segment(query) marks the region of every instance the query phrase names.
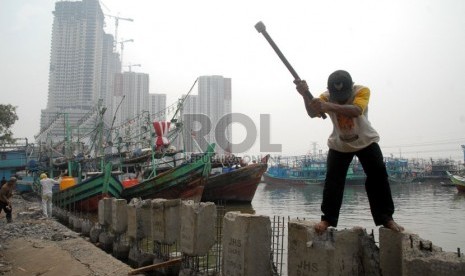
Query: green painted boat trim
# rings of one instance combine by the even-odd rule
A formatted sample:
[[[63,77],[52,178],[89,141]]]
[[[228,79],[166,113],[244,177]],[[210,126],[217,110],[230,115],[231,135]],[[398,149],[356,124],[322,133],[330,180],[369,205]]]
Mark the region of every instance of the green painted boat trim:
[[[134,186],[124,189],[121,196],[126,199],[137,198],[137,197],[146,198],[179,185],[188,184],[190,178],[204,177],[207,178],[211,170],[211,158],[214,154],[214,149],[215,145],[211,144],[208,148],[204,155],[203,155],[198,159],[192,162],[186,163],[162,173],[152,178],[146,180]]]
[[[53,194],[53,200],[57,205],[61,207],[68,206],[72,204],[84,201],[95,196],[102,195],[109,195],[116,198],[121,198],[121,192],[123,191],[123,187],[121,183],[118,179],[111,175],[112,163],[106,164],[104,173],[102,173],[86,180],[76,185],[61,191],[58,191]]]

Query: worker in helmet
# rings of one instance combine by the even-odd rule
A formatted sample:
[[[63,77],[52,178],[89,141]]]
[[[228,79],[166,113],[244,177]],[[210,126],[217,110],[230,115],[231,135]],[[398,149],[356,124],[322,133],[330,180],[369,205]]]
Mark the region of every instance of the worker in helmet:
[[[43,214],[45,218],[51,218],[52,216],[52,204],[53,186],[60,183],[59,181],[49,178],[48,177],[46,173],[42,173],[40,176],[40,182],[42,189],[42,204]]]

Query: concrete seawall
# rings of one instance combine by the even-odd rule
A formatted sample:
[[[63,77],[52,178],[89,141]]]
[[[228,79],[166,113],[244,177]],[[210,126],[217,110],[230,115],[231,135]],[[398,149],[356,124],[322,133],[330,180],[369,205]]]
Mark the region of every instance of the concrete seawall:
[[[280,275],[271,259],[274,253],[272,247],[273,231],[269,216],[264,216],[229,212],[218,218],[217,206],[212,203],[196,203],[189,201],[156,199],[143,201],[134,198],[128,205],[125,200],[111,199],[104,199],[99,202],[98,223],[93,224],[88,232],[92,242],[99,243],[102,248],[120,259],[127,260],[134,267],[148,267],[166,275]],[[330,229],[321,235],[317,235],[313,229],[316,222],[301,220],[290,220],[287,224],[287,248],[281,248],[287,251],[287,272],[281,275],[297,276],[318,275],[422,275],[443,275],[452,276],[465,275],[465,259],[462,253],[445,252],[440,248],[410,232],[397,233],[385,228],[379,228],[379,247],[375,242],[373,236],[366,233],[365,229],[357,227],[343,230]],[[62,210],[58,210],[54,213],[61,221],[65,221],[75,229],[87,229],[91,223]],[[150,241],[153,247],[150,252],[140,249],[141,240]]]

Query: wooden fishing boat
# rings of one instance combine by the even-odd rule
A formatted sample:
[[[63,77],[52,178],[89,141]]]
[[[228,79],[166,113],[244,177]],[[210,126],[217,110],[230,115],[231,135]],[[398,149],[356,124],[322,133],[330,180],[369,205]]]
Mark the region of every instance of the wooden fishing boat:
[[[457,175],[451,174],[451,173],[447,171],[447,175],[449,176],[450,180],[456,187],[459,192],[465,192],[465,177]]]
[[[404,158],[385,157],[385,163],[387,172],[389,179],[390,184],[402,184],[411,183],[413,179],[413,173],[409,165],[409,160]]]
[[[11,177],[17,175],[15,174],[19,171],[25,170],[29,159],[29,155],[32,148],[30,144],[29,145],[26,138],[24,143],[7,144],[0,146],[0,178],[4,177],[7,181]],[[15,140],[23,140],[19,138]]]
[[[439,184],[446,185],[453,184],[449,176],[448,175],[448,171],[453,173],[457,171],[457,167],[455,163],[451,160],[446,159],[446,160],[436,160],[431,159],[431,164],[428,165],[425,172],[412,179],[412,182],[417,183],[426,183]]]
[[[265,183],[276,185],[290,184],[299,185],[319,185],[324,184],[327,170],[325,158],[314,158],[306,156],[304,157],[296,157],[292,158],[293,162],[279,163],[273,166],[270,166],[263,176]],[[365,183],[366,177],[362,167],[357,159],[354,159],[348,169],[345,184],[348,185],[362,185]]]
[[[281,184],[302,185],[320,184],[324,182],[326,171],[326,161],[322,158],[312,158],[307,156],[294,157],[286,158],[284,161],[278,160],[277,164],[268,167],[268,169],[263,176],[265,183],[270,184],[283,185]]]
[[[182,164],[159,174],[154,177],[148,178],[133,186],[125,188],[122,193],[122,197],[129,201],[133,198],[140,198],[145,199],[154,198],[175,199],[179,198],[185,200],[189,200],[200,201],[203,193],[206,180],[211,170],[211,158],[214,153],[214,144],[211,144],[203,155]]]
[[[121,183],[112,173],[112,163],[107,163],[103,172],[88,178],[77,184],[62,190],[53,191],[53,199],[54,205],[61,208],[75,211],[94,212],[98,211],[98,203],[100,199],[107,197],[121,198],[121,194],[123,187]]]
[[[267,165],[270,155],[266,155],[261,161],[260,163],[254,163],[238,168],[226,168],[230,171],[209,176],[202,197],[202,201],[220,202],[245,202],[250,203],[253,199],[257,188],[262,176],[267,169],[268,165]]]

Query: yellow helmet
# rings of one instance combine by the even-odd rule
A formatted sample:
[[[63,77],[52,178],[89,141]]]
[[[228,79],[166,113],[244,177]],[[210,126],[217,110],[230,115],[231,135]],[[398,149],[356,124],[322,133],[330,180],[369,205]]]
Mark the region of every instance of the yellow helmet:
[[[47,177],[46,173],[42,173],[40,176],[40,178],[41,180],[47,178]]]

